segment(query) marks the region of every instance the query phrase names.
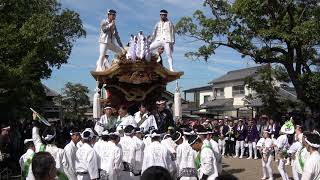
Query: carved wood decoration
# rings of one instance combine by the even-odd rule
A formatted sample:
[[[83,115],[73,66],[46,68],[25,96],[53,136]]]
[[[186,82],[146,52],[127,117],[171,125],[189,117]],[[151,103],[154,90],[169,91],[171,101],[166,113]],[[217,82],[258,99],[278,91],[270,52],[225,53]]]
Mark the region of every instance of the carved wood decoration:
[[[115,106],[122,104],[130,105],[136,102],[145,101],[154,101],[152,103],[158,98],[165,89],[166,85],[170,82],[180,78],[183,74],[183,72],[173,72],[168,70],[156,62],[157,56],[155,55],[152,56],[151,62],[147,62],[143,60],[139,60],[133,61],[125,59],[125,55],[121,54],[113,62],[112,66],[108,69],[104,71],[91,71],[92,76],[99,82],[99,87],[100,89],[105,82],[111,95],[108,99],[101,99],[101,104],[109,104]]]

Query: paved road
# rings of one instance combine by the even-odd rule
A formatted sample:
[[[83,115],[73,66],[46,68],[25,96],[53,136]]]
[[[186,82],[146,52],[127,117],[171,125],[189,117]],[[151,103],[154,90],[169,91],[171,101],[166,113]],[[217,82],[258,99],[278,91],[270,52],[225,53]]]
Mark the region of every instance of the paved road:
[[[255,160],[240,159],[230,158],[224,158],[223,161],[223,171],[224,171],[231,174],[235,176],[241,180],[259,180],[262,176],[261,163],[261,159]],[[273,161],[272,164],[273,173],[274,177],[275,180],[281,180],[281,177],[278,171],[277,166],[277,162]],[[286,166],[286,169],[288,173],[289,177],[292,177],[291,168],[291,166]]]

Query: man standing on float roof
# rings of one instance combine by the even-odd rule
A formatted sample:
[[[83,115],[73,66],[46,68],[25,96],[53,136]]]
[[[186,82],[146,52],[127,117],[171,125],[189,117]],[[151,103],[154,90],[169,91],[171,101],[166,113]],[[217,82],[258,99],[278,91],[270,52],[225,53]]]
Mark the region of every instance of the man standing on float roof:
[[[167,16],[168,14],[167,10],[161,10],[160,13],[160,20],[155,26],[154,32],[153,33],[151,37],[152,42],[150,46],[150,50],[153,50],[161,46],[163,46],[165,51],[168,58],[168,60],[170,71],[174,71],[173,68],[173,57],[172,59],[173,48],[175,41],[175,33],[174,26],[172,22],[168,20]]]
[[[99,37],[100,51],[99,58],[97,62],[97,66],[96,71],[103,71],[104,69],[109,67],[104,67],[104,64],[107,64],[107,66],[110,66],[105,57],[106,56],[106,52],[108,49],[116,53],[119,53],[123,51],[123,46],[119,36],[115,22],[116,16],[116,11],[112,9],[109,9],[107,13],[107,19],[103,20],[100,27],[100,39]]]

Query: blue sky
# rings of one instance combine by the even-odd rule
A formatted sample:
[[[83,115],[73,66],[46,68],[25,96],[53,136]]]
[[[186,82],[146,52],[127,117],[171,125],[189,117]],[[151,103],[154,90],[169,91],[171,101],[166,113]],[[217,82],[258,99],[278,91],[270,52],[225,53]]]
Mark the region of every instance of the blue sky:
[[[98,57],[98,50],[99,24],[105,17],[106,11],[111,8],[118,10],[116,23],[123,45],[128,42],[130,34],[136,34],[139,30],[143,30],[147,34],[152,33],[154,25],[159,19],[159,9],[165,9],[169,11],[168,18],[175,23],[183,16],[191,16],[196,9],[206,10],[202,5],[202,0],[89,0],[60,0],[63,8],[68,8],[79,13],[83,23],[84,27],[87,32],[86,38],[78,39],[74,45],[68,64],[63,65],[60,69],[54,69],[51,78],[43,81],[48,87],[60,93],[65,83],[69,82],[85,84],[92,91],[95,87],[95,81],[89,72],[95,69],[95,65]],[[182,90],[195,87],[207,85],[209,81],[222,75],[231,70],[248,67],[255,66],[253,61],[244,59],[236,52],[227,48],[221,48],[217,50],[215,55],[210,58],[208,62],[202,61],[193,61],[184,57],[184,54],[189,51],[194,50],[202,44],[196,43],[186,38],[177,36],[174,53],[174,69],[177,71],[183,71],[184,75],[179,81]],[[173,91],[175,86],[174,81],[168,85],[168,90]],[[168,67],[166,56],[164,54],[164,65]]]

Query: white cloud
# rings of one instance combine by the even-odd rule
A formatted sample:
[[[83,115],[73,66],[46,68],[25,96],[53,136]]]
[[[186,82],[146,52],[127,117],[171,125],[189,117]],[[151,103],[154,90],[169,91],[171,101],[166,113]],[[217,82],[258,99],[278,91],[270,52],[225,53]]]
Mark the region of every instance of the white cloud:
[[[88,34],[88,31],[94,32],[98,33],[99,31],[99,27],[97,27],[93,25],[86,23],[83,24],[84,28],[87,32]]]
[[[219,74],[224,74],[227,72],[220,67],[217,67],[209,66],[206,68],[211,72]]]

